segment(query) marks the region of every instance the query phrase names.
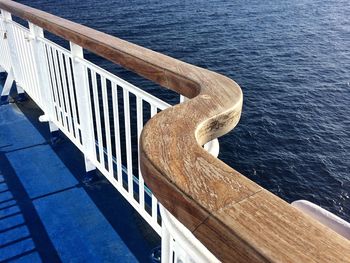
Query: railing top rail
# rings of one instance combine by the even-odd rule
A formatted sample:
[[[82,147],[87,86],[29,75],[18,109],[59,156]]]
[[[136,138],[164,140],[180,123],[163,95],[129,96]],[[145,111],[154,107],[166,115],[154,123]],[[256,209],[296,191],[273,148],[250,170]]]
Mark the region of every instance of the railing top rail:
[[[221,75],[180,61],[81,25],[12,1],[0,0],[0,8],[31,22],[57,35],[97,54],[165,87],[169,88],[192,99],[186,102],[168,109],[158,114],[148,122],[143,131],[140,145],[142,173],[147,183],[162,204],[180,221],[215,255],[222,261],[253,262],[345,262],[350,259],[350,242],[329,229],[300,212],[279,198],[257,185],[205,151],[201,145],[232,130],[239,120],[242,106],[242,91],[235,82]]]

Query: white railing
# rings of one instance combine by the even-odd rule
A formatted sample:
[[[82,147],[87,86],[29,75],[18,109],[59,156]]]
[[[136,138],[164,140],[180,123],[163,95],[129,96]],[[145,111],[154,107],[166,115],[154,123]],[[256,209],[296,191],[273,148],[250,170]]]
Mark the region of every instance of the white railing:
[[[85,157],[87,171],[96,168],[101,172],[162,238],[162,262],[212,262],[217,259],[178,221],[160,205],[145,184],[140,172],[138,147],[140,134],[146,121],[156,114],[170,105],[88,61],[83,56],[83,49],[74,43],[70,43],[70,51],[45,38],[43,30],[34,24],[28,23],[28,28],[20,25],[12,20],[10,13],[2,10],[0,21],[0,65],[16,82],[19,92],[23,89],[44,112],[44,116],[39,119],[49,122],[51,131],[59,129],[81,150]],[[219,154],[218,140],[206,144],[206,149],[216,156]],[[8,96],[9,90],[4,89],[2,95]],[[162,223],[160,215],[164,218]]]
[[[4,40],[6,40],[8,36],[5,28],[5,24],[2,18],[0,21],[0,34],[1,32],[0,38],[2,41],[0,41],[0,56],[1,60],[0,61],[0,65],[2,68],[4,70],[8,72],[10,71],[11,67],[11,63],[10,52],[9,48],[7,44],[7,41],[3,41]]]

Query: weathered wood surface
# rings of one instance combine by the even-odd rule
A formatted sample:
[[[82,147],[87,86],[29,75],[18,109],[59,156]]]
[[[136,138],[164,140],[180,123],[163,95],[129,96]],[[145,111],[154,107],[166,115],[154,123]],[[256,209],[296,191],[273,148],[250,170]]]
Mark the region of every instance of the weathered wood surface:
[[[240,118],[243,97],[240,87],[233,81],[223,76],[207,70],[199,68],[86,27],[29,7],[10,1],[0,0],[0,8],[29,21],[63,38],[73,42],[93,52],[167,88],[174,90],[192,99],[162,112],[149,121],[142,132],[140,149],[141,155],[141,167],[145,180],[161,203],[186,226],[190,229],[199,240],[223,262],[350,262],[350,242],[297,210],[279,198],[262,188],[205,151],[201,145],[232,130]]]

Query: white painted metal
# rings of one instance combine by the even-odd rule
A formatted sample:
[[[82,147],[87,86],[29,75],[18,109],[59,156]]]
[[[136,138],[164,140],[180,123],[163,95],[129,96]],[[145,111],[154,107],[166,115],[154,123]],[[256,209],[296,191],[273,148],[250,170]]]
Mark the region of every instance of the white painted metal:
[[[72,116],[74,133],[74,137],[78,140],[79,140],[79,132],[78,115],[77,110],[75,88],[74,90],[72,71],[71,61],[71,57],[64,53],[63,53],[65,57],[65,65],[67,73],[67,77],[69,90],[69,93],[72,111]]]
[[[85,158],[90,161],[86,161],[86,168],[94,168],[88,163],[96,158],[95,141],[93,126],[92,115],[91,98],[88,84],[87,73],[86,68],[79,62],[78,58],[83,58],[83,49],[79,46],[71,42],[70,43],[71,55],[73,67],[73,72],[76,94],[77,103],[77,107],[79,115],[79,120],[82,148]]]
[[[170,105],[90,62],[84,59],[82,47],[70,42],[70,50],[65,49],[45,38],[43,30],[34,24],[30,24],[28,29],[12,21],[10,13],[3,12],[0,21],[0,30],[5,30],[8,35],[5,39],[0,39],[0,67],[11,73],[13,68],[8,64],[15,65],[13,78],[17,81],[44,112],[41,121],[49,121],[50,131],[59,129],[84,153],[87,172],[97,168],[162,238],[162,262],[214,262],[215,258],[206,249],[187,229],[164,209],[146,186],[140,171],[139,152],[137,162],[133,153],[139,146],[139,140],[146,116],[152,117],[160,111],[170,107]],[[217,156],[219,148],[217,140],[204,146],[208,151]],[[5,50],[11,50],[11,56],[6,55]],[[122,112],[124,121],[119,120]],[[137,139],[131,137],[136,133]],[[186,101],[182,95],[181,101]],[[161,223],[160,212],[163,218]]]
[[[162,218],[162,246],[164,250],[162,248],[162,256],[165,255],[162,258],[162,263],[169,262],[173,262],[177,263],[182,262],[211,262],[209,263],[219,262],[219,260],[186,228],[173,216],[163,207],[160,204],[160,210]]]
[[[59,76],[61,79],[63,89],[62,91],[64,99],[63,97],[63,99],[65,106],[65,110],[66,116],[65,120],[67,125],[68,132],[72,134],[73,136],[73,126],[71,108],[71,102],[69,98],[68,99],[68,94],[67,79],[65,66],[63,54],[62,53],[58,51],[58,58],[59,62],[60,76]]]
[[[3,12],[0,18],[0,59],[1,57],[0,64],[0,72],[8,72],[8,73],[5,84],[3,88],[1,93],[1,97],[4,96],[8,96],[14,80],[13,72],[11,68],[12,67],[10,53],[8,41],[8,34],[5,25],[4,18],[5,16]]]
[[[47,64],[47,61],[45,49],[43,43],[40,42],[38,38],[43,38],[44,34],[43,29],[29,22],[29,27],[30,33],[33,37],[32,46],[33,44],[33,50],[34,62],[37,67],[38,72],[41,72],[38,75],[38,82],[40,94],[40,99],[42,103],[42,109],[44,112],[44,116],[46,116],[46,121],[49,122],[50,132],[58,130],[58,126],[54,125],[50,117],[55,115],[54,112],[54,104],[52,103],[53,99],[52,89],[50,84],[51,82]]]
[[[157,223],[158,215],[158,202],[154,195],[151,196],[152,208],[152,218],[155,224]],[[151,117],[152,117],[157,114],[157,107],[153,105],[151,105]]]
[[[59,128],[54,124],[55,123],[50,121],[48,122],[49,124],[49,129],[51,133],[59,130]]]
[[[11,38],[14,43],[14,48],[16,55],[11,55],[13,68],[17,86],[19,86],[23,89],[17,89],[17,91],[21,91],[25,90],[27,94],[31,97],[40,108],[43,108],[40,86],[38,74],[37,65],[34,57],[33,42],[34,38],[28,28],[26,28],[16,23],[9,19],[8,27],[10,50],[11,48]],[[19,76],[17,81],[17,75]]]
[[[49,84],[51,84],[51,94],[53,94],[53,103],[55,111],[55,115],[52,116],[53,120],[57,125],[62,122],[61,117],[61,109],[58,97],[57,86],[56,77],[54,71],[54,64],[53,64],[51,48],[46,45],[45,46],[47,55],[47,59],[49,74],[50,81]]]
[[[1,93],[1,97],[5,96],[9,96],[11,88],[15,79],[14,79],[13,75],[13,71],[11,69],[6,78],[6,80]]]
[[[132,159],[132,152],[131,139],[131,135],[130,116],[129,93],[127,90],[123,89],[124,110],[125,133],[126,148],[127,164],[128,187],[128,189],[129,193],[133,193],[133,180]]]
[[[1,61],[0,59],[0,64],[2,71],[10,72],[12,66],[10,52],[8,40],[8,33],[6,29],[5,21],[4,20],[5,16],[3,12],[2,11],[2,15],[0,17],[0,55]]]
[[[186,101],[187,99],[185,96],[181,95],[180,96],[180,103],[182,103]]]
[[[143,128],[143,100],[139,97],[137,97],[137,102],[136,100],[137,106],[137,132],[137,143],[138,143],[137,147],[139,150],[140,142],[140,138],[141,132]],[[138,150],[138,161],[139,181],[139,201],[141,209],[144,209],[145,205],[145,191],[144,187],[145,187],[143,178],[140,167],[140,155]]]
[[[123,185],[122,178],[122,171],[121,150],[120,134],[119,115],[119,107],[117,91],[117,85],[114,83],[112,83],[112,99],[113,111],[114,129],[115,147],[116,151],[117,169],[117,179],[119,187],[122,188],[122,183]]]
[[[206,150],[215,157],[218,157],[220,149],[219,143],[218,139],[215,139],[211,141],[204,145],[204,149]]]
[[[105,134],[107,158],[109,175],[113,177],[113,157],[111,143],[110,119],[109,112],[107,88],[106,78],[102,77],[101,80],[102,86],[101,88],[102,92],[103,106],[104,114]]]
[[[11,25],[12,25],[12,17],[10,13],[1,9],[1,28],[2,32],[1,45],[1,61],[2,61],[0,65],[7,71],[9,79],[9,83],[8,84],[11,89],[12,81],[10,85],[10,82],[12,77],[14,78],[18,88],[20,85],[19,80],[22,79],[21,71],[19,65],[18,51],[16,46],[13,29]],[[18,92],[23,91],[19,87]],[[6,93],[2,95],[7,95]]]
[[[101,167],[105,167],[104,158],[103,144],[102,137],[102,130],[101,123],[100,108],[97,81],[97,79],[96,72],[91,70],[92,85],[93,97],[95,119],[95,123],[96,121],[95,127],[97,131],[97,139],[98,155],[99,163],[103,166]]]

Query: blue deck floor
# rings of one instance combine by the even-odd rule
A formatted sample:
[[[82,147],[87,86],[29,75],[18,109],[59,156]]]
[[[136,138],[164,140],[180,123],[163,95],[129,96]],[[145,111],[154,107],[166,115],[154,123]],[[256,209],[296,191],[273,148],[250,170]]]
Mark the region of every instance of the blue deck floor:
[[[151,249],[158,245],[159,241],[158,237],[108,182],[104,178],[90,186],[82,185],[81,180],[84,173],[83,158],[80,152],[67,140],[53,148],[49,143],[49,134],[47,124],[39,123],[37,119],[41,112],[32,101],[19,104],[0,105],[0,262],[150,262],[149,256]]]

